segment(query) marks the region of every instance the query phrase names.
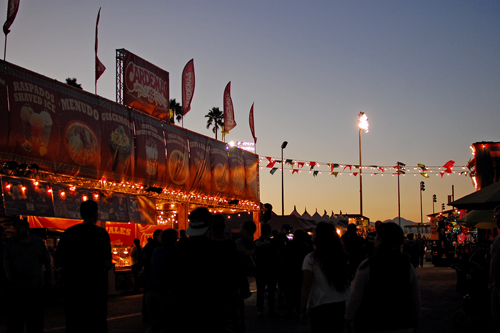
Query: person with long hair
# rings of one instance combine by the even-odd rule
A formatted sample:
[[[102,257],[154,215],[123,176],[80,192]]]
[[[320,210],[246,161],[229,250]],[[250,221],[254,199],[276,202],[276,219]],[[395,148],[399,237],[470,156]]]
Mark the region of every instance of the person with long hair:
[[[351,332],[351,323],[355,332],[379,332],[410,333],[418,329],[418,320],[421,309],[420,293],[417,274],[407,255],[403,254],[401,250],[404,240],[404,233],[400,226],[391,222],[387,222],[378,226],[375,241],[375,253],[360,264],[352,284],[352,291],[347,306],[345,317],[345,332]]]
[[[312,333],[323,332],[342,332],[343,328],[343,320],[346,308],[346,303],[349,297],[350,292],[349,281],[349,266],[346,253],[344,252],[342,244],[333,225],[325,222],[319,222],[313,235],[314,251],[310,253],[304,258],[303,267],[303,279],[301,297],[301,305],[300,318],[303,323],[305,322],[305,313],[307,308],[309,313],[309,317]]]

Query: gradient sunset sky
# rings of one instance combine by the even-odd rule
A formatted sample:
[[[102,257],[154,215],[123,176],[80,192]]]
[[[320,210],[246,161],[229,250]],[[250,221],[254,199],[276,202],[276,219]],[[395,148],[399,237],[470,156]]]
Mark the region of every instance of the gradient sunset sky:
[[[194,57],[196,86],[191,110],[184,119],[184,128],[212,137],[212,131],[206,128],[206,115],[213,106],[221,108],[224,87],[230,81],[237,125],[225,140],[253,141],[248,122],[249,108],[254,103],[257,154],[263,157],[260,173],[260,201],[271,203],[276,213],[281,214],[281,171],[270,174],[266,157],[281,158],[281,142],[288,141],[283,157],[300,162],[315,162],[321,165],[312,170],[322,171],[315,177],[306,166],[298,173],[291,174],[289,165],[285,165],[285,215],[297,207],[298,212],[359,213],[359,178],[347,169],[335,169],[343,174],[331,175],[327,163],[359,165],[358,114],[364,111],[369,118],[370,132],[362,134],[362,165],[388,168],[400,161],[411,167],[410,173],[400,178],[401,194],[401,217],[420,222],[419,181],[425,181],[426,190],[423,194],[423,216],[432,212],[432,195],[437,194],[436,211],[440,211],[454,185],[455,199],[475,191],[471,179],[459,174],[472,156],[469,146],[478,141],[500,141],[500,1],[209,1],[53,0],[35,1],[21,0],[19,12],[8,36],[6,60],[59,81],[75,76],[86,91],[94,92],[94,46],[95,26],[98,9],[102,7],[99,28],[99,57],[107,69],[98,82],[98,94],[115,101],[115,49],[125,48],[170,73],[170,96],[181,102],[181,73],[185,64]],[[391,170],[365,169],[363,177],[363,213],[373,221],[391,219],[398,216],[397,179]],[[426,180],[413,169],[420,162],[435,171]],[[439,168],[450,160],[455,161],[455,173],[439,176]],[[0,1],[0,18],[6,18],[7,0]]]

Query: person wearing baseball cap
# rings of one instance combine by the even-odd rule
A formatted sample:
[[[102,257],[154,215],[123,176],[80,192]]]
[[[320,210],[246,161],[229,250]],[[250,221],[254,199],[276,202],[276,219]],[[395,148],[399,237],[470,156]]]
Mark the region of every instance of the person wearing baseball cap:
[[[170,332],[225,332],[230,321],[229,319],[230,309],[237,305],[230,303],[235,298],[231,286],[230,275],[223,273],[228,271],[228,262],[222,259],[215,241],[210,238],[212,216],[206,208],[201,207],[192,211],[189,215],[189,223],[186,233],[189,237],[176,245],[167,255],[165,267],[168,272],[164,284],[168,298],[169,309],[165,312],[167,317],[165,321],[168,325],[164,330]]]
[[[200,207],[192,211],[189,215],[189,225],[185,233],[190,237],[203,236],[208,236],[207,232],[209,231],[211,224],[212,217],[210,212],[204,207]]]

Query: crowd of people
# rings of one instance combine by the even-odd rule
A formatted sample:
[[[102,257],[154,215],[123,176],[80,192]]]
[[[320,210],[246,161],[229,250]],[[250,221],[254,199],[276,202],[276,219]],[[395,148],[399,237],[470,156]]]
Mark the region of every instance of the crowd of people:
[[[267,221],[260,222],[260,237],[254,237],[258,226],[252,221],[243,222],[237,239],[230,239],[224,232],[226,226],[223,215],[212,214],[205,208],[197,208],[189,214],[188,230],[157,229],[143,249],[136,239],[132,253],[132,270],[134,277],[134,291],[139,293],[143,287],[143,320],[148,326],[147,332],[244,332],[246,327],[245,302],[251,295],[250,281],[255,279],[257,316],[286,316],[299,318],[302,323],[310,325],[312,332],[413,332],[418,329],[418,319],[421,310],[417,268],[423,265],[423,256],[426,240],[419,235],[405,234],[396,223],[376,221],[374,230],[361,237],[355,224],[350,224],[341,237],[332,223],[319,222],[312,235],[284,223],[279,230],[273,230]],[[53,265],[61,270],[67,332],[107,332],[107,271],[112,267],[109,233],[96,225],[98,214],[97,203],[90,200],[81,204],[82,223],[67,229],[62,236],[53,257],[53,262],[42,239],[29,233],[29,224],[20,218],[14,218],[15,236],[0,244],[3,259],[0,274],[2,288],[0,294],[9,299],[7,332],[43,332],[43,288],[54,285]],[[498,274],[493,268],[490,283],[492,294],[492,310],[497,314],[499,309]],[[498,261],[500,251],[497,240],[492,248],[492,263]],[[495,217],[500,224],[500,208],[495,211]],[[383,298],[384,307],[378,306]]]

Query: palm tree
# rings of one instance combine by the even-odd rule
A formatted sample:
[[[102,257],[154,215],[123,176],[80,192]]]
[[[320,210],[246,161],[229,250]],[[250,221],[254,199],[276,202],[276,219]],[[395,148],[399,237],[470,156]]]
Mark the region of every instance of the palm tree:
[[[75,78],[68,78],[70,77],[66,78],[66,83],[69,85],[79,89],[83,89],[81,85],[77,83],[77,79]]]
[[[181,122],[183,115],[183,109],[181,105],[177,102],[176,103],[176,99],[170,99],[169,102],[169,106],[170,112],[169,121],[171,124],[175,124],[175,119],[179,123]]]
[[[213,107],[213,108],[209,110],[209,113],[204,117],[208,118],[206,128],[208,129],[212,126],[213,126],[212,130],[215,134],[215,138],[217,141],[217,133],[219,128],[223,129],[224,123],[224,113],[217,107]]]

